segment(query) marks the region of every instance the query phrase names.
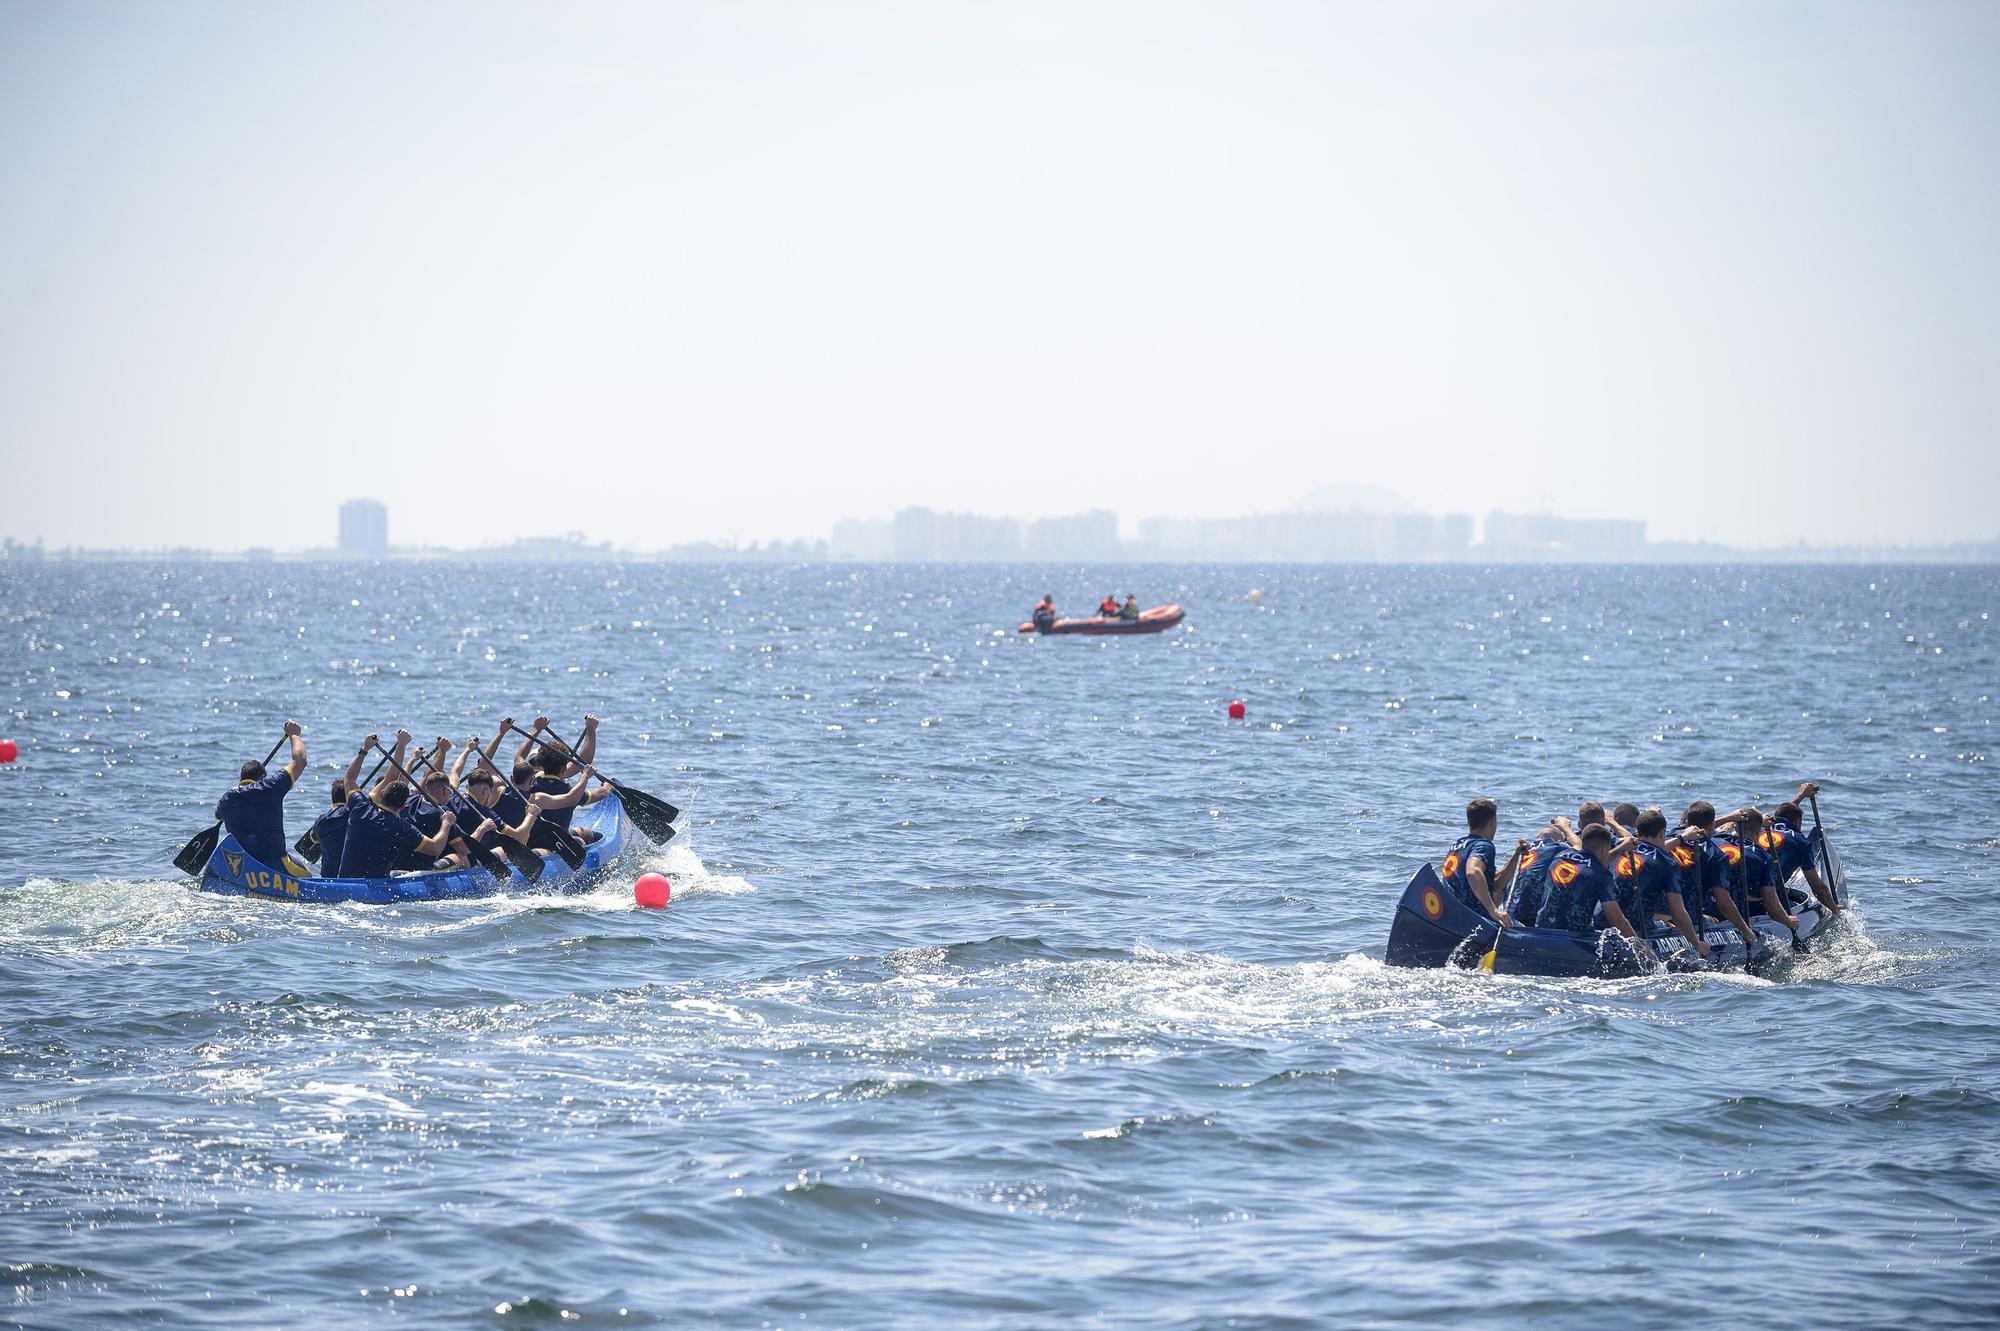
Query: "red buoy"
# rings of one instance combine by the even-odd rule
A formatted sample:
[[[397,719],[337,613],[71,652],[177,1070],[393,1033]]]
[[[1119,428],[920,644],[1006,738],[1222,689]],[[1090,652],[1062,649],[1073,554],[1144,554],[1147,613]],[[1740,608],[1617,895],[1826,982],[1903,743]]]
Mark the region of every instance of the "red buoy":
[[[1239,698],[1228,703],[1228,717],[1233,720],[1244,720],[1247,714],[1247,710],[1245,702]]]
[[[668,906],[671,890],[669,879],[657,873],[647,873],[638,878],[634,885],[635,902],[643,908],[660,909]]]
[[[0,764],[10,764],[16,761],[19,752],[17,743],[11,739],[0,739]]]

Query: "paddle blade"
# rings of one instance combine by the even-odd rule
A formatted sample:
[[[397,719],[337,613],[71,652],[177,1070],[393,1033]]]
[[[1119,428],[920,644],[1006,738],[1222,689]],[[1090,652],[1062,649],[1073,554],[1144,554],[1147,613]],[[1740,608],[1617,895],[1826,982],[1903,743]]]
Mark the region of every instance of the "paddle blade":
[[[317,863],[321,860],[322,852],[315,832],[310,828],[296,840],[294,847],[295,852],[308,862]]]
[[[1494,972],[1497,958],[1497,949],[1486,952],[1482,957],[1477,968],[1480,972],[1490,974]]]
[[[222,825],[218,823],[197,834],[186,844],[173,861],[176,867],[189,876],[200,876],[219,843]]]
[[[502,839],[503,849],[508,859],[521,874],[525,880],[531,884],[539,880],[545,870],[545,863],[540,855],[511,841]]]
[[[676,807],[646,792],[614,783],[613,785],[633,822],[643,834],[656,843],[664,843],[675,835],[674,823],[680,812]]]
[[[549,830],[548,840],[557,854],[572,871],[579,870],[583,867],[585,856],[585,848],[572,834],[552,823],[546,823]]]
[[[467,851],[477,864],[498,880],[504,882],[511,880],[511,875],[505,863],[491,851],[475,842],[466,841]]]

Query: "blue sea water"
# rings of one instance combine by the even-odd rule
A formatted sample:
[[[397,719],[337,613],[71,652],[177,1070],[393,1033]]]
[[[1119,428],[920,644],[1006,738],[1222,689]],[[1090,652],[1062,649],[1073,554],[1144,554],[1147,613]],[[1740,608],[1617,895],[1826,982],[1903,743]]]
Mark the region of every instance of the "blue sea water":
[[[0,1320],[31,1326],[216,1325],[1137,1327],[1994,1325],[2000,1304],[1999,784],[1994,775],[2000,571],[1992,568],[1208,568],[0,564],[0,731],[23,746],[0,792]],[[398,907],[299,907],[196,893],[168,861],[288,714],[306,724],[314,773],[290,807],[295,832],[365,729],[463,736],[545,709],[561,731],[601,712],[604,768],[689,810],[680,838],[631,862],[670,875],[670,909],[635,910],[626,873],[593,893]],[[1770,804],[1810,776],[1851,880],[1854,919],[1821,950],[1778,973],[1585,982],[1390,970],[1380,962],[1393,903],[1410,872],[1450,844],[1469,796],[1497,798],[1507,839],[1586,799]],[[1079,610],[1110,589],[1188,606],[1186,628],[1158,638],[1040,639],[1013,631],[1044,590]]]

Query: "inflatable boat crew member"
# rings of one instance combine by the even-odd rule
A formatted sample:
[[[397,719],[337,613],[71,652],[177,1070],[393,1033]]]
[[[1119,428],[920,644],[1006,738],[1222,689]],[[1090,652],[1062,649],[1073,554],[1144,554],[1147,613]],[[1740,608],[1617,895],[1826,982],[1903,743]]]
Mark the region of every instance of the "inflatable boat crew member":
[[[1575,848],[1578,844],[1566,818],[1559,815],[1543,828],[1522,854],[1507,901],[1507,912],[1515,920],[1532,925],[1539,913],[1546,889],[1549,867],[1556,853],[1564,848]]]
[[[1143,613],[1136,600],[1136,595],[1129,595],[1122,608],[1118,609],[1118,617],[1125,621],[1137,621]]]
[[[1098,616],[1102,618],[1116,618],[1119,613],[1119,604],[1114,594],[1107,594],[1100,604],[1097,611]]]
[[[1755,808],[1745,808],[1717,820],[1717,829],[1728,829],[1718,840],[1724,855],[1731,863],[1738,907],[1747,918],[1761,913],[1795,931],[1799,923],[1798,918],[1790,912],[1774,881],[1772,857],[1758,847],[1757,842],[1765,829],[1763,815]]]
[[[1682,866],[1682,888],[1684,900],[1696,904],[1690,915],[1698,919],[1701,912],[1728,921],[1743,938],[1748,955],[1755,955],[1756,943],[1754,932],[1737,904],[1731,888],[1736,869],[1713,834],[1716,823],[1714,806],[1704,799],[1689,804],[1683,815],[1683,827],[1674,834],[1684,843],[1688,841],[1687,833],[1696,833],[1696,858]]]
[[[320,849],[319,870],[322,877],[338,877],[351,801],[357,797],[365,798],[359,790],[361,764],[379,741],[379,735],[371,733],[363,741],[342,777],[332,783],[332,807],[322,813],[313,825],[312,834]]]
[[[1638,814],[1633,829],[1634,845],[1615,859],[1613,868],[1621,890],[1621,907],[1634,923],[1660,921],[1671,923],[1704,960],[1710,951],[1693,922],[1682,895],[1676,862],[1667,848],[1667,821],[1661,811],[1654,807]]]
[[[286,765],[274,774],[268,773],[262,761],[248,760],[241,765],[237,786],[219,797],[213,815],[253,859],[266,866],[297,876],[311,876],[311,868],[294,863],[287,854],[283,809],[284,798],[304,772],[308,759],[300,725],[294,720],[285,721],[282,733],[289,738],[290,751]]]
[[[1496,852],[1492,839],[1497,829],[1497,804],[1484,797],[1473,799],[1466,807],[1468,834],[1458,839],[1444,858],[1439,877],[1459,900],[1509,928],[1515,921],[1499,903],[1504,900],[1528,843],[1520,842],[1504,869],[1495,873]]]
[[[1046,633],[1051,630],[1057,617],[1052,593],[1046,595],[1035,607],[1032,616],[1032,621],[1037,631]]]
[[[399,777],[380,784],[364,801],[352,804],[341,860],[341,876],[351,878],[383,878],[406,863],[433,861],[442,854],[455,826],[450,812],[442,814],[438,832],[426,838],[401,814],[410,797],[409,785]]]
[[[1610,868],[1615,855],[1629,851],[1636,841],[1630,838],[1615,845],[1610,829],[1599,822],[1584,829],[1580,836],[1581,848],[1559,850],[1549,870],[1549,884],[1537,926],[1576,932],[1611,927],[1635,944],[1640,937],[1619,903],[1616,881]]]
[[[1809,887],[1830,916],[1839,916],[1843,911],[1831,888],[1822,878],[1813,862],[1809,843],[1803,832],[1801,803],[1815,796],[1819,788],[1816,782],[1803,782],[1793,800],[1778,805],[1757,845],[1773,857],[1774,877],[1781,888],[1788,883],[1795,872],[1802,873]]]

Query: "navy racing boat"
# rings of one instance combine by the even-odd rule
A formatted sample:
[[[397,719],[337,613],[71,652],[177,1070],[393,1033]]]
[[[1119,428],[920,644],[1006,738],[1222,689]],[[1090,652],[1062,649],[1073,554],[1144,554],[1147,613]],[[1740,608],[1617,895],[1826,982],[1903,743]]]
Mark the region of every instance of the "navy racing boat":
[[[546,871],[532,884],[510,867],[505,882],[479,867],[391,874],[382,878],[331,878],[296,876],[257,862],[231,835],[224,835],[207,862],[198,884],[203,891],[297,902],[382,904],[474,898],[514,893],[581,893],[593,887],[605,869],[636,841],[638,833],[615,789],[603,798],[578,809],[570,826],[600,832],[600,839],[587,845],[581,865],[572,871],[561,859],[549,859]]]
[[[1833,918],[1807,887],[1802,873],[1795,873],[1782,889],[1788,907],[1799,921],[1796,932],[1762,914],[1746,917],[1758,942],[1753,955],[1746,955],[1744,940],[1732,924],[1711,918],[1706,921],[1702,936],[1712,953],[1705,961],[1672,925],[1656,921],[1641,946],[1614,930],[1567,931],[1516,926],[1507,930],[1455,897],[1428,863],[1412,876],[1397,905],[1384,961],[1391,966],[1468,969],[1537,976],[1615,978],[1660,972],[1739,968],[1759,969],[1791,951],[1802,950],[1825,931]],[[1808,837],[1814,864],[1844,909],[1848,899],[1844,870],[1817,823]]]

